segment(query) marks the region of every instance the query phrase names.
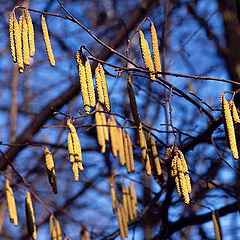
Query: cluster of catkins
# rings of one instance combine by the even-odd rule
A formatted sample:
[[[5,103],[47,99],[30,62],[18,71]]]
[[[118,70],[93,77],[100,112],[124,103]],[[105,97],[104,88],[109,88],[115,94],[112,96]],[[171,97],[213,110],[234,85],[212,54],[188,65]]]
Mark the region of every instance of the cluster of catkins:
[[[16,19],[15,9],[9,14],[9,25],[10,45],[12,56],[13,62],[17,63],[17,66],[20,73],[23,73],[24,69],[24,66],[29,66],[30,64],[29,59],[32,58],[35,54],[34,31],[32,20],[29,12],[27,9],[23,10],[23,14],[19,18],[19,20]],[[47,27],[45,18],[42,14],[41,23],[43,34],[44,39],[49,60],[51,66],[55,66],[55,61],[52,50],[51,46]]]
[[[230,147],[234,159],[238,159],[239,157],[238,150],[235,133],[234,126],[235,125],[240,123],[240,119],[234,102],[232,99],[228,102],[225,97],[223,92],[220,97],[220,102],[223,119],[225,131],[225,133],[227,140],[228,144]]]

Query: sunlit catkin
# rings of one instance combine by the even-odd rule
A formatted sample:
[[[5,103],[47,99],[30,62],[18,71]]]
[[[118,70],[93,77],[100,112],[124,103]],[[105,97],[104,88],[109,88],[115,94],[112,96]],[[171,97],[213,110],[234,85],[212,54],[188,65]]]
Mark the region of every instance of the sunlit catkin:
[[[127,217],[125,213],[124,209],[121,203],[119,203],[120,210],[122,219],[122,221],[124,232],[125,237],[128,237],[128,228],[127,221]]]
[[[156,144],[151,134],[148,135],[148,140],[150,147],[151,153],[153,160],[155,168],[157,175],[161,175],[162,171],[161,170],[160,161],[158,155]]]
[[[29,52],[28,35],[28,30],[26,21],[24,17],[23,16],[22,29],[22,38],[23,54],[23,59],[24,65],[29,66],[30,62],[29,64]]]
[[[76,54],[76,60],[78,68],[79,77],[81,90],[82,97],[84,106],[84,111],[87,113],[85,114],[89,114],[90,110],[90,102],[89,98],[87,82],[85,68],[83,60],[82,60],[80,51],[78,50]]]
[[[140,140],[140,144],[142,156],[143,163],[144,162],[147,175],[151,175],[151,169],[149,156],[147,152],[147,145],[143,130],[142,129],[142,128],[138,130]]]
[[[62,240],[62,239],[61,227],[59,222],[56,218],[55,220],[56,230],[57,240]]]
[[[93,82],[92,73],[90,64],[88,60],[88,58],[86,58],[85,65],[85,70],[87,86],[89,98],[90,105],[91,107],[95,107],[96,103],[95,92]]]
[[[159,51],[158,40],[156,30],[154,25],[153,22],[150,22],[151,35],[152,45],[153,59],[154,63],[155,71],[160,72],[161,72],[161,64]],[[161,77],[161,74],[157,74],[157,77]]]
[[[35,221],[34,212],[33,206],[30,193],[27,190],[26,195],[25,204],[26,218],[26,222],[29,235],[31,235],[33,239],[36,239],[37,235],[36,229],[36,225]]]
[[[125,163],[125,152],[124,148],[122,128],[118,128],[118,130],[116,131],[118,131],[117,135],[119,147],[118,146],[119,152],[119,160],[121,165],[123,166]]]
[[[131,200],[130,194],[128,189],[126,185],[123,185],[124,189],[124,193],[126,194],[127,198],[127,205],[129,217],[130,222],[134,217],[133,214],[133,212]]]
[[[117,158],[117,127],[115,119],[113,115],[110,115],[110,116],[108,120],[109,129],[110,135],[111,147],[114,158]]]
[[[124,229],[123,225],[122,216],[121,212],[120,207],[117,207],[117,216],[118,220],[119,228],[121,239],[122,240],[126,239],[125,238]]]
[[[240,123],[240,120],[238,112],[235,104],[233,100],[232,99],[229,101],[229,105],[231,112],[234,123],[236,124]]]
[[[213,226],[214,224],[215,238],[217,240],[222,240],[222,234],[221,227],[218,215],[218,212],[217,211],[213,211],[212,214]]]
[[[125,130],[123,128],[122,132],[123,144],[125,155],[125,161],[128,174],[129,173],[131,172],[130,158],[128,157],[130,157],[129,153],[128,142]]]
[[[226,97],[223,97],[221,107],[222,105],[222,113],[224,116],[224,118],[226,126],[229,142],[230,148],[232,152],[233,157],[236,159],[238,159],[238,152],[236,142],[235,132],[232,118],[228,102],[225,98]]]
[[[90,240],[89,232],[88,232],[87,228],[83,225],[81,228],[80,232],[81,236],[81,239],[84,240]]]
[[[77,181],[79,180],[79,175],[78,166],[77,162],[73,162],[72,165],[72,169],[74,177],[74,180]]]
[[[9,15],[9,32],[10,46],[13,62],[17,63],[15,62],[17,62],[16,53],[15,45],[14,34],[14,12],[11,12]]]
[[[112,180],[109,180],[110,186],[110,191],[112,202],[112,206],[114,214],[117,210],[117,200],[115,190],[114,185]]]
[[[133,182],[131,180],[130,184],[130,188],[129,188],[131,200],[132,202],[133,207],[134,205],[133,210],[134,210],[133,213],[135,219],[137,216],[137,199],[134,186]]]
[[[102,86],[102,82],[100,72],[100,66],[101,66],[99,62],[98,65],[95,69],[95,79],[98,95],[98,101],[102,104],[104,104],[104,95]]]
[[[123,206],[126,216],[129,222],[130,218],[130,217],[128,209],[128,203],[127,198],[126,187],[124,183],[122,181],[122,198]]]
[[[139,38],[141,50],[142,55],[146,69],[153,72],[154,70],[153,62],[152,60],[150,51],[148,43],[145,38],[143,33],[140,29],[139,31]],[[150,72],[150,77],[152,81],[155,81],[155,75],[151,73]]]
[[[49,60],[51,66],[54,67],[55,65],[55,61],[51,45],[48,31],[45,17],[44,16],[43,14],[41,17],[41,23],[43,34],[45,44],[47,53]]]
[[[16,55],[18,71],[23,74],[24,68],[23,62],[22,49],[21,32],[20,31],[18,22],[16,18],[14,18],[14,38],[16,50]]]
[[[129,134],[125,134],[127,135],[127,140],[128,150],[129,158],[130,168],[131,172],[134,172],[135,170],[134,160],[133,153],[133,149],[130,135]]]
[[[54,218],[52,214],[49,219],[49,223],[50,233],[51,240],[57,240],[57,235],[56,237],[57,233],[56,235],[56,229],[54,223]]]
[[[33,57],[35,53],[35,49],[34,36],[34,30],[32,20],[30,14],[28,10],[25,10],[26,18],[27,25],[28,27],[29,43],[30,57]]]
[[[68,135],[68,149],[70,161],[72,164],[75,160],[74,154],[73,143],[72,134],[71,131]]]
[[[138,128],[141,124],[140,117],[139,115],[137,106],[134,92],[133,88],[130,82],[128,81],[127,85],[127,89],[129,97],[131,110],[133,117],[134,120]]]
[[[6,193],[7,203],[9,214],[10,222],[13,222],[16,227],[18,224],[18,218],[17,214],[15,201],[14,197],[13,192],[8,179],[6,179],[5,184],[5,189]]]
[[[107,84],[104,70],[101,64],[99,64],[99,69],[101,80],[103,92],[104,98],[104,104],[108,113],[109,112],[111,111],[111,108],[109,96]]]
[[[99,113],[101,114],[102,121],[104,134],[105,141],[108,141],[109,139],[109,129],[108,129],[106,117],[104,112]],[[103,109],[99,104],[99,110],[102,111],[103,111]]]

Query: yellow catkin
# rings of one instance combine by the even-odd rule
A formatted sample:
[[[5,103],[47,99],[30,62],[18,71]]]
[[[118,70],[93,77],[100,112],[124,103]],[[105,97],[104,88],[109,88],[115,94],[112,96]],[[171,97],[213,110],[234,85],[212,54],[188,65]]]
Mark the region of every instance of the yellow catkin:
[[[15,201],[14,197],[13,192],[8,179],[6,179],[5,184],[5,189],[6,193],[7,203],[9,214],[10,222],[13,222],[16,227],[18,224],[18,218],[17,214]]]
[[[236,124],[240,123],[240,120],[237,109],[233,100],[230,100],[229,103],[229,105],[231,112],[234,123]]]
[[[188,169],[187,164],[185,158],[183,154],[179,149],[178,152],[178,153],[180,157],[183,168],[183,172],[185,177],[186,184],[188,191],[189,195],[191,192],[191,185]]]
[[[108,123],[109,127],[110,137],[111,147],[114,158],[117,158],[117,127],[115,119],[113,115],[112,114],[108,120]]]
[[[121,236],[121,240],[124,240],[125,238],[124,229],[123,225],[121,211],[119,206],[117,209],[117,215],[119,227],[120,235]]]
[[[56,230],[57,240],[62,240],[61,226],[60,225],[59,221],[55,219]]]
[[[18,25],[19,23],[19,29],[22,36],[23,27],[23,23],[24,15],[21,15],[19,18]]]
[[[109,132],[107,124],[106,116],[105,116],[104,112],[101,112],[102,122],[104,134],[105,141],[108,141],[109,139]],[[99,110],[102,111],[103,111],[103,109],[99,104]]]
[[[122,205],[123,204],[119,203],[120,209],[122,220],[122,221],[124,232],[125,237],[128,237],[128,231],[127,218]]]
[[[43,34],[45,44],[47,53],[49,60],[51,66],[54,67],[55,65],[55,61],[51,45],[48,31],[45,17],[44,16],[43,14],[41,17],[41,23]]]
[[[122,183],[122,198],[123,206],[126,216],[129,222],[130,218],[130,217],[128,209],[127,196],[125,191],[126,187],[125,189],[125,185],[126,184]]]
[[[15,45],[14,34],[14,12],[11,12],[9,15],[9,34],[10,46],[13,62],[17,63],[15,62],[17,62],[16,53]]]
[[[137,199],[134,186],[133,182],[131,180],[130,184],[130,188],[129,189],[131,200],[133,207],[133,215],[135,219],[137,216]]]
[[[81,228],[80,232],[82,240],[90,240],[89,232],[88,231],[84,225],[81,227]]]
[[[45,156],[45,160],[46,164],[48,170],[51,171],[54,167],[54,163],[53,158],[51,153],[47,147],[44,147]]]
[[[224,97],[223,99],[222,110],[224,117],[225,123],[226,125],[229,142],[230,148],[232,152],[233,157],[236,159],[238,159],[238,153],[236,141],[235,132],[232,118],[228,102]]]
[[[102,86],[102,82],[100,72],[100,65],[101,67],[100,63],[99,63],[95,70],[95,78],[96,84],[98,95],[98,101],[102,104],[104,104],[104,95]]]
[[[123,135],[122,131],[123,132],[122,128],[118,128],[118,132],[117,137],[118,135],[119,149],[118,147],[119,151],[119,157],[120,163],[123,167],[125,163],[126,163],[125,158],[125,153],[123,139]]]
[[[75,158],[75,162],[79,163],[78,164],[78,168],[79,166],[80,171],[83,171],[84,167],[83,169],[82,162],[82,156],[80,143],[77,133],[75,132],[76,133],[72,133],[73,141],[74,154]]]
[[[80,55],[81,55],[79,50],[78,50],[76,55],[76,59],[78,68],[79,77],[81,90],[84,107],[84,111],[87,113],[85,114],[89,114],[90,110],[90,102],[89,98],[87,82],[85,68],[83,61]]]
[[[105,74],[104,70],[101,64],[99,64],[99,71],[100,73],[102,86],[104,98],[104,104],[108,113],[109,112],[111,111],[111,108],[109,96],[107,85]]]
[[[122,131],[123,145],[125,153],[125,161],[128,174],[129,173],[131,172],[130,158],[128,157],[130,157],[129,153],[128,142],[126,134],[124,128]]]
[[[104,153],[105,153],[105,148],[106,150],[105,144],[104,129],[102,125],[103,125],[102,117],[100,112],[96,112],[95,115],[95,119],[97,134],[98,143],[102,148],[101,152]]]
[[[110,180],[110,191],[112,202],[112,206],[114,214],[117,210],[117,202],[115,190],[113,182]]]
[[[28,28],[29,42],[30,57],[33,57],[35,53],[35,49],[34,36],[34,30],[31,17],[29,11],[27,10],[25,10],[27,24]]]
[[[153,158],[154,165],[156,170],[157,175],[161,175],[162,171],[161,172],[160,158],[159,160],[157,149],[156,144],[151,134],[150,133],[148,138],[152,156]]]
[[[95,107],[96,103],[95,92],[93,82],[91,67],[89,62],[87,58],[86,57],[85,65],[85,69],[86,79],[88,91],[89,98],[90,104],[91,107]]]
[[[72,165],[72,169],[74,177],[74,180],[77,181],[79,180],[79,175],[78,166],[77,162],[73,162]]]
[[[76,129],[72,123],[71,124],[71,119],[68,119],[67,121],[67,125],[70,130],[72,133],[76,132]]]
[[[175,155],[173,159],[172,158],[171,167],[171,176],[174,177],[177,190],[177,191],[179,195],[180,198],[182,195],[181,187],[180,186],[180,182],[178,174],[177,163],[178,155]]]
[[[133,117],[134,120],[138,128],[139,126],[140,128],[141,123],[136,102],[134,91],[130,82],[127,83],[127,88],[129,97],[131,110]]]
[[[152,60],[150,51],[148,43],[145,38],[143,33],[140,29],[139,31],[139,38],[141,50],[142,55],[146,69],[153,72],[154,70],[153,62]],[[155,75],[150,73],[150,77],[152,81],[155,81]]]
[[[217,240],[222,240],[222,234],[221,227],[218,215],[218,212],[217,211],[213,211],[212,214],[213,226],[214,224],[215,238]]]
[[[57,240],[57,237],[56,228],[54,224],[54,219],[52,214],[49,219],[50,233],[51,240]]]
[[[151,169],[149,156],[147,152],[147,145],[146,141],[142,128],[138,130],[139,134],[140,142],[141,150],[143,162],[144,162],[147,175],[151,175]]]
[[[153,59],[154,63],[155,71],[160,72],[161,72],[161,64],[159,51],[158,40],[156,30],[154,25],[153,22],[150,22],[151,35],[152,45]],[[157,74],[157,77],[161,77],[161,74]]]
[[[130,135],[129,134],[125,134],[127,135],[127,138],[128,152],[129,156],[130,168],[131,172],[134,172],[135,170],[134,160],[133,153],[133,149]]]
[[[28,29],[26,21],[24,17],[23,16],[22,29],[22,38],[23,54],[23,61],[26,66],[29,66],[30,62],[29,64],[29,52],[28,35]]]
[[[35,218],[34,215],[34,211],[33,207],[30,193],[27,190],[26,195],[25,203],[26,219],[27,227],[29,235],[31,235],[33,239],[36,239],[37,235],[36,228]]]
[[[180,158],[178,156],[177,158],[177,167],[178,173],[180,184],[182,195],[184,198],[184,200],[185,204],[189,204],[190,200],[189,198],[188,191],[186,184],[185,176],[184,175],[182,163]]]
[[[70,160],[71,163],[75,161],[74,152],[73,145],[72,134],[71,131],[68,135],[68,149]]]
[[[23,62],[22,49],[21,32],[20,31],[18,22],[16,18],[14,18],[14,38],[16,50],[16,54],[18,70],[21,74],[22,72],[23,74],[24,68]]]
[[[124,185],[124,189],[125,187],[124,192],[126,194],[127,198],[127,204],[129,216],[129,219],[130,221],[133,220],[134,217],[133,212],[131,200],[130,194],[128,189],[126,185]]]

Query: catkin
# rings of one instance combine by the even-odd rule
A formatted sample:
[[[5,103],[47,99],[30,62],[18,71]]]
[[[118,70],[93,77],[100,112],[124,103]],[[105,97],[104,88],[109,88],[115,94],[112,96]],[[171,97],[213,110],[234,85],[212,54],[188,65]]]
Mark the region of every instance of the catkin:
[[[86,57],[85,63],[85,67],[86,79],[88,91],[89,98],[90,104],[91,107],[95,107],[96,104],[95,93],[93,82],[91,67],[89,62],[87,58]]]
[[[156,30],[154,25],[153,22],[150,22],[151,35],[152,45],[153,59],[154,63],[155,71],[160,72],[161,72],[161,64],[159,50],[158,44],[158,40]],[[161,78],[161,74],[157,74],[157,77]]]
[[[240,123],[240,120],[237,109],[233,100],[232,99],[229,101],[229,105],[231,112],[234,123],[236,124]]]
[[[51,240],[57,240],[57,237],[56,228],[53,221],[54,221],[53,215],[51,215],[49,219],[50,233]]]
[[[104,95],[102,86],[102,82],[100,72],[100,66],[101,66],[99,62],[98,65],[95,70],[95,78],[96,84],[98,95],[98,101],[102,104],[104,104]]]
[[[29,43],[30,57],[33,57],[35,53],[35,49],[34,36],[34,30],[31,17],[29,11],[27,10],[25,10],[26,18],[27,25],[28,27]]]
[[[123,223],[122,219],[122,215],[121,212],[120,207],[117,207],[117,216],[118,220],[119,228],[121,239],[122,240],[126,239],[125,238],[124,235],[125,237]]]
[[[56,230],[57,240],[62,240],[62,239],[61,227],[59,222],[56,218],[55,220]]]
[[[141,124],[140,117],[139,115],[137,106],[134,92],[133,88],[130,82],[128,82],[127,85],[127,89],[129,97],[131,110],[133,117],[134,120],[138,128]]]
[[[130,188],[129,189],[131,200],[133,207],[133,215],[135,219],[137,216],[137,199],[134,186],[133,182],[131,180],[130,184]]]
[[[123,132],[122,128],[118,128],[117,132],[118,131],[117,137],[118,135],[119,153],[119,157],[120,163],[122,166],[126,163],[125,158],[125,153],[123,139]]]
[[[18,224],[18,218],[17,214],[15,201],[14,197],[13,192],[8,179],[6,179],[5,184],[5,189],[6,193],[7,203],[9,214],[10,222],[13,222],[16,227]]]
[[[23,14],[22,30],[22,38],[23,54],[23,59],[24,65],[29,66],[30,62],[29,64],[29,51],[28,36],[28,32],[27,23],[24,17],[24,16]]]
[[[122,181],[122,198],[123,206],[126,216],[129,222],[130,218],[130,214],[128,210],[127,195],[125,189],[126,191],[125,185]]]
[[[123,143],[125,154],[125,161],[128,174],[129,173],[131,172],[130,158],[128,157],[130,157],[129,153],[128,142],[125,130],[123,128],[122,133]]]
[[[141,50],[142,55],[146,69],[147,69],[152,72],[154,71],[153,61],[152,60],[150,51],[148,43],[145,38],[143,33],[140,29],[139,32],[139,38]],[[151,73],[150,72],[150,77],[152,81],[155,81],[155,75]]]
[[[120,209],[122,220],[122,221],[124,232],[125,237],[128,237],[128,231],[127,218],[123,207],[121,203],[119,203]]]
[[[176,154],[172,160],[171,167],[171,176],[174,177],[177,190],[177,191],[179,195],[180,198],[182,195],[181,187],[180,186],[180,182],[178,174],[177,163],[178,156]]]
[[[214,226],[215,235],[215,239],[218,240],[222,240],[222,234],[221,227],[218,215],[218,212],[217,211],[213,211],[212,214],[212,218]]]
[[[225,122],[228,136],[230,148],[232,152],[233,157],[236,159],[238,159],[238,151],[236,141],[235,132],[232,118],[228,102],[225,98],[224,95],[221,101],[222,113],[224,117]]]
[[[115,119],[113,115],[112,114],[108,120],[109,130],[110,134],[110,138],[112,151],[114,158],[117,158],[117,127]]]
[[[19,29],[22,37],[23,26],[23,23],[24,15],[21,15],[19,18],[18,25],[19,23]]]
[[[17,63],[15,62],[17,62],[16,53],[15,45],[14,34],[14,12],[11,12],[9,15],[9,33],[10,45],[11,51],[13,62]]]
[[[80,51],[78,50],[76,54],[76,60],[78,68],[79,77],[81,90],[84,107],[84,111],[87,113],[85,114],[89,114],[90,110],[90,102],[89,98],[87,82],[85,68],[83,60],[82,60]]]
[[[130,171],[133,172],[135,171],[134,159],[133,154],[133,150],[132,145],[131,138],[129,134],[125,134],[127,135],[127,143],[128,149],[129,159],[130,167]]]
[[[104,134],[105,141],[108,141],[109,139],[109,132],[107,124],[106,116],[105,116],[104,112],[101,112],[102,122]],[[99,110],[102,111],[103,111],[103,109],[99,104]]]
[[[16,18],[14,18],[14,38],[16,50],[16,55],[18,71],[23,74],[24,68],[23,62],[22,49],[21,32],[20,31],[18,22]]]
[[[144,162],[147,175],[151,175],[151,169],[149,156],[147,152],[147,145],[146,141],[142,128],[138,130],[139,134],[140,142],[141,150],[143,162]]]
[[[109,96],[107,85],[105,74],[104,70],[101,64],[99,64],[99,69],[101,80],[103,92],[104,98],[104,104],[108,113],[109,112],[111,111],[111,108]]]
[[[160,161],[158,155],[156,144],[151,134],[149,134],[148,140],[149,142],[151,153],[155,167],[157,175],[161,175],[162,171],[161,170]]]
[[[77,181],[79,180],[79,175],[78,166],[77,162],[73,162],[72,165],[72,169],[74,177],[74,180]]]
[[[90,240],[89,232],[88,231],[84,225],[81,227],[81,231],[80,232],[82,240]]]
[[[51,45],[48,31],[45,17],[44,16],[43,14],[41,17],[41,23],[44,39],[45,44],[47,53],[49,60],[51,66],[54,67],[55,65],[55,61]]]
[[[102,153],[105,153],[105,143],[104,132],[103,123],[102,119],[101,114],[100,112],[96,112],[95,115],[95,119],[97,134],[98,143],[102,148]]]
[[[26,195],[25,204],[26,218],[26,222],[29,235],[31,235],[33,239],[36,239],[37,235],[36,228],[35,218],[34,215],[34,211],[33,207],[30,193],[27,190]]]
[[[129,216],[129,220],[131,221],[134,217],[132,206],[132,204],[130,194],[128,189],[126,185],[125,188],[125,193],[127,197],[127,204]]]
[[[117,210],[117,200],[115,190],[114,185],[112,181],[113,180],[108,181],[110,182],[110,191],[112,202],[112,206],[114,214]]]
[[[71,164],[72,163],[75,161],[74,153],[73,144],[72,135],[71,131],[68,135],[68,150]]]

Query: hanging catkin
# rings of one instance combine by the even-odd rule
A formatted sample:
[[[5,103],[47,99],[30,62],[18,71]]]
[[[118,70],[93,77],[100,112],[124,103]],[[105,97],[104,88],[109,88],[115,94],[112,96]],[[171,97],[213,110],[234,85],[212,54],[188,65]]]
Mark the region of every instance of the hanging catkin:
[[[22,37],[23,53],[23,59],[24,65],[29,66],[30,62],[29,64],[29,52],[28,35],[28,30],[26,21],[24,17],[24,16],[23,14],[22,30]]]
[[[118,128],[117,133],[118,131],[117,136],[118,136],[119,148],[118,147],[119,151],[119,157],[120,163],[122,166],[126,163],[125,158],[125,152],[124,148],[122,128]]]
[[[134,159],[133,154],[133,150],[132,145],[131,138],[129,134],[125,134],[127,135],[127,143],[128,149],[129,159],[130,167],[130,171],[133,172],[135,171]]]
[[[122,240],[126,239],[125,238],[124,235],[125,237],[123,223],[122,216],[121,212],[120,207],[117,207],[117,216],[118,220],[119,228],[121,239]]]
[[[127,217],[125,213],[124,209],[121,203],[119,203],[120,210],[122,219],[122,221],[124,232],[125,237],[128,237],[128,228],[127,221]]]
[[[172,160],[171,165],[171,176],[174,177],[177,190],[177,191],[179,195],[180,198],[182,196],[182,192],[180,186],[180,182],[178,174],[177,163],[178,156],[176,154]]]
[[[149,132],[148,139],[148,140],[150,148],[153,161],[157,175],[161,175],[162,171],[161,170],[160,161],[158,155],[156,144],[151,134]]]
[[[141,126],[140,116],[139,115],[137,106],[135,96],[134,91],[130,82],[128,80],[127,87],[130,103],[131,110],[133,117],[133,118],[138,128],[139,127]]]
[[[88,92],[90,104],[91,107],[95,107],[96,104],[95,93],[93,82],[92,73],[90,64],[88,60],[88,58],[86,58],[85,61],[85,67],[86,79]]]
[[[153,59],[154,63],[155,71],[160,72],[161,72],[161,64],[159,50],[158,44],[158,40],[156,30],[154,25],[152,21],[150,23],[151,35],[152,45]],[[161,77],[161,74],[157,74],[157,77]]]
[[[104,105],[106,108],[107,112],[110,112],[111,110],[111,108],[109,96],[107,85],[105,74],[104,70],[101,64],[99,64],[99,69],[101,80],[103,92],[104,98]]]
[[[61,227],[59,222],[56,218],[55,220],[56,230],[57,240],[62,240],[62,239]]]
[[[129,153],[128,142],[125,130],[123,128],[122,133],[123,143],[125,154],[125,161],[128,174],[129,173],[131,172],[130,158],[128,157],[130,157]]]
[[[122,197],[123,207],[127,218],[129,222],[130,218],[130,214],[128,210],[127,195],[126,190],[125,192],[126,188],[125,185],[122,181]]]
[[[29,235],[31,235],[33,239],[36,239],[37,235],[36,228],[35,218],[34,215],[34,211],[33,207],[30,193],[27,190],[26,195],[25,204],[26,218],[26,222]]]
[[[229,141],[230,148],[232,152],[233,157],[236,159],[238,159],[238,151],[236,141],[235,132],[232,118],[228,102],[225,98],[224,95],[221,95],[220,101],[221,105],[222,114],[224,118],[225,128],[227,133],[227,137]]]
[[[84,226],[86,225],[82,225],[80,232],[82,240],[90,240],[89,232],[88,231],[86,227]]]
[[[109,178],[110,190],[111,197],[112,201],[112,206],[114,214],[117,210],[117,200],[114,186],[113,179],[111,178]]]
[[[151,169],[149,156],[147,152],[147,145],[143,130],[142,129],[141,127],[138,131],[140,140],[140,144],[142,156],[142,159],[144,163],[147,175],[151,175]]]
[[[5,182],[5,189],[6,193],[7,203],[9,214],[10,222],[13,222],[16,227],[18,224],[18,218],[17,214],[15,201],[14,197],[13,192],[8,179],[6,179]]]
[[[131,180],[130,185],[130,186],[129,190],[132,204],[133,208],[133,215],[135,219],[137,216],[137,199],[134,186],[133,182]]]
[[[99,62],[98,65],[95,70],[95,78],[96,84],[98,95],[98,101],[102,104],[104,104],[104,95],[102,86],[102,82],[100,72],[100,66],[101,66]]]
[[[88,91],[86,75],[84,63],[82,59],[80,51],[78,50],[76,54],[76,60],[78,68],[79,77],[81,90],[84,107],[84,111],[87,113],[85,114],[89,114],[90,110],[90,103]]]
[[[41,17],[41,24],[44,38],[45,46],[46,44],[46,49],[49,60],[51,66],[54,67],[55,65],[55,61],[51,45],[48,31],[45,17],[44,16],[43,14]]]
[[[212,212],[212,218],[214,226],[215,235],[215,239],[218,240],[222,240],[222,234],[221,227],[219,219],[218,212],[217,210],[216,210]]]
[[[109,130],[110,134],[110,138],[112,151],[114,158],[117,158],[117,127],[115,119],[113,115],[110,115],[109,119],[108,120]]]
[[[18,22],[16,18],[14,18],[14,38],[16,50],[16,55],[18,70],[21,74],[22,72],[23,74],[24,68],[23,62],[22,49],[21,32],[20,31]]]
[[[35,49],[34,36],[34,30],[31,17],[29,11],[27,10],[25,10],[26,18],[26,20],[28,28],[29,41],[30,57],[33,57],[35,53]]]
[[[57,189],[56,176],[55,171],[53,158],[51,153],[47,147],[44,147],[45,155],[45,160],[48,172],[48,174],[49,182],[52,187],[54,193],[57,194]]]
[[[15,45],[14,34],[14,12],[11,12],[9,15],[9,33],[10,45],[11,51],[13,62],[17,63],[15,62],[17,62],[16,53]]]
[[[109,131],[108,129],[106,117],[104,112],[101,112],[102,121],[104,134],[105,141],[108,141],[109,139]],[[103,109],[99,104],[99,110],[102,111],[103,111]]]
[[[103,125],[103,121],[101,120],[103,120],[100,112],[97,111],[95,114],[95,119],[97,134],[98,143],[101,147],[102,148],[101,151],[103,153],[105,153],[106,148],[105,145],[104,128],[102,125]],[[96,110],[100,110],[99,105],[98,103],[96,109]]]
[[[236,124],[240,123],[240,120],[237,109],[233,100],[231,99],[229,102],[229,107],[231,111],[232,117],[235,124]]]
[[[54,224],[54,218],[52,214],[49,219],[50,234],[51,240],[57,240],[57,237],[56,228]]]
[[[139,38],[141,50],[142,55],[146,69],[152,72],[154,71],[153,61],[152,60],[150,51],[148,43],[145,38],[143,33],[140,29],[139,31]],[[151,73],[150,72],[150,77],[152,81],[155,81],[155,75]]]

